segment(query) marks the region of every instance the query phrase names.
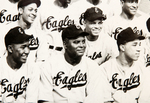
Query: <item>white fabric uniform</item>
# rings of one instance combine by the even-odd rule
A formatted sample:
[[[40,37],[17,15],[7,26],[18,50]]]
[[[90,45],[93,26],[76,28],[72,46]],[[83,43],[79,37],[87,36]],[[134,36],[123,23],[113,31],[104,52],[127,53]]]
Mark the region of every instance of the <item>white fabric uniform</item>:
[[[86,49],[85,55],[95,61],[100,65],[104,62],[110,57],[110,58],[114,58],[114,57],[118,56],[118,52],[115,51],[119,49],[117,47],[116,49],[116,44],[114,40],[112,40],[112,38],[106,35],[104,37],[103,33],[101,36],[101,33],[96,41],[89,41],[86,37],[86,46],[87,44]]]
[[[40,60],[44,60],[46,59],[48,54],[47,51],[48,53],[48,47],[47,49],[48,45],[48,42],[46,38],[47,37],[42,35],[43,32],[40,30],[36,28],[38,27],[34,25],[30,25],[32,26],[28,29],[26,29],[24,30],[26,34],[31,35],[35,36],[34,37],[31,41],[30,46],[30,52],[28,56],[27,62],[35,62],[38,58],[39,62]],[[4,28],[6,29],[4,29],[2,34],[3,36],[2,35],[3,39],[3,48],[5,48],[3,51],[5,54],[6,52],[6,51],[4,38],[7,33],[10,29],[15,27],[18,26],[19,26],[18,21],[11,23]]]
[[[41,85],[40,89],[39,100],[44,100],[57,103],[93,103],[103,103],[102,92],[102,85],[103,81],[101,81],[101,78],[103,78],[102,74],[98,72],[98,65],[87,57],[82,57],[82,59],[80,63],[75,66],[74,66],[70,64],[65,60],[64,55],[57,55],[53,56],[52,56],[50,60],[48,60],[45,64],[41,66]]]
[[[82,22],[84,21],[81,19],[80,18],[81,14],[85,12],[87,8],[89,8],[95,6],[86,1],[88,0],[80,0],[73,2],[66,8],[60,7],[55,4],[54,5],[54,0],[43,0],[42,3],[41,8],[40,6],[39,11],[41,15],[41,19],[42,29],[48,34],[49,34],[51,38],[52,36],[53,42],[51,42],[52,47],[52,51],[50,48],[50,53],[56,51],[54,52],[59,53],[61,52],[55,49],[58,47],[64,48],[63,47],[63,45],[61,35],[62,29],[68,26],[69,25],[74,24],[81,25],[83,29],[84,27]],[[102,6],[103,8],[106,7],[107,6]],[[105,8],[105,10],[108,10],[108,7],[107,9]],[[100,6],[101,9],[101,7],[99,4],[98,7]],[[62,50],[61,54],[63,52]],[[103,5],[102,3],[101,5]]]
[[[1,91],[0,91],[2,96],[1,98],[2,102],[7,103],[19,103],[32,102],[36,103],[37,102],[38,94],[39,76],[39,69],[33,64],[23,64],[19,70],[14,70],[7,64],[6,57],[2,57],[0,61],[0,74],[1,86],[0,84]]]
[[[40,15],[42,16],[40,16],[42,28],[46,33],[47,34],[50,36],[51,39],[51,36],[53,41],[50,41],[50,53],[54,52],[57,53],[62,53],[63,51],[62,52],[63,45],[61,37],[61,33],[63,29],[69,25],[74,24],[75,22],[74,17],[75,19],[75,14],[74,16],[70,15],[73,14],[74,10],[73,12],[69,7],[70,7],[70,5],[66,8],[60,7],[54,4],[54,0],[43,0],[40,8],[39,9]],[[71,10],[72,12],[70,12]]]
[[[131,67],[127,68],[124,68],[117,62],[116,57],[115,59],[111,59],[100,66],[100,70],[104,73],[105,77],[105,81],[107,81],[107,84],[104,86],[107,88],[104,88],[104,101],[114,101],[114,103],[137,103],[137,100],[139,96],[142,89],[143,84],[145,79],[145,70],[146,70],[144,66],[139,62],[134,62]],[[125,69],[127,70],[124,70]]]
[[[19,3],[12,3],[8,0],[3,0],[5,1],[1,0],[0,1],[0,16],[1,14],[0,19],[0,27],[1,31],[0,40],[0,48],[1,46],[0,51],[0,58],[4,55],[4,51],[5,47],[3,43],[3,37],[2,33],[8,23],[9,25],[10,22],[14,22],[18,20],[19,20],[20,15],[18,14],[17,5]]]
[[[150,103],[150,91],[149,93],[150,89],[150,87],[149,89],[150,85],[150,78],[149,80],[150,76],[149,73],[150,75],[150,67],[147,67],[146,76],[143,87],[142,91],[139,98],[139,103]]]
[[[111,18],[105,21],[107,22],[104,22],[103,29],[104,35],[107,35],[111,36],[116,42],[117,35],[114,34],[117,34],[124,29],[128,28],[126,27],[137,28],[137,30],[141,31],[142,29],[143,35],[143,36],[147,37],[148,35],[143,27],[144,26],[141,26],[144,22],[145,23],[144,19],[139,19],[142,17],[134,17],[133,20],[127,20],[123,18],[119,15],[120,16],[114,16]],[[146,40],[142,41],[142,46],[141,53],[139,59],[141,62],[145,63],[145,59],[146,61],[145,57],[146,53],[145,55],[145,48],[146,46],[145,41]],[[116,51],[117,54],[118,50],[118,48]],[[117,42],[116,45],[117,47]],[[142,21],[143,23],[141,23]]]

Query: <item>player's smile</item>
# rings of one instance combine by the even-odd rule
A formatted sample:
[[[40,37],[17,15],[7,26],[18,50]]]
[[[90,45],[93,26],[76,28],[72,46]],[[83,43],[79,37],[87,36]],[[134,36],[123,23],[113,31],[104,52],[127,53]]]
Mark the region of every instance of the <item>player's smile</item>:
[[[28,56],[28,54],[24,54],[26,53],[22,54],[21,58],[22,58],[23,61],[26,61]]]

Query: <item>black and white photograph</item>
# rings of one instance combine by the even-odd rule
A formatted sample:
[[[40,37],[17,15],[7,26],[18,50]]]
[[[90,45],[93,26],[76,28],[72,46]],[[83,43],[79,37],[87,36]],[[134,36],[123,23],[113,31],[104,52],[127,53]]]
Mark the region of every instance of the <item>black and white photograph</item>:
[[[0,0],[0,103],[150,103],[150,0]]]

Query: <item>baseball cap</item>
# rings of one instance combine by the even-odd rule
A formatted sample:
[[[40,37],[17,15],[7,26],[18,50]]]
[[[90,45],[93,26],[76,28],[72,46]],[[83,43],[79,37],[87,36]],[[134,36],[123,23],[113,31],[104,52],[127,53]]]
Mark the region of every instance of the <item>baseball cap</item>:
[[[104,15],[102,10],[97,7],[92,7],[88,9],[87,9],[84,14],[84,20],[93,21],[98,19],[102,19],[105,20],[106,18],[106,16]]]
[[[29,35],[25,34],[24,30],[20,27],[18,26],[16,27],[15,27],[9,30],[7,34],[5,36],[5,46],[7,47],[9,45],[14,44],[18,44],[23,43],[27,41],[31,38],[33,38],[33,35]]]
[[[26,6],[32,3],[36,3],[36,4],[38,8],[41,4],[41,1],[39,0],[20,0],[18,3],[18,10],[21,6],[22,7]]]
[[[74,25],[75,24],[71,25],[70,25],[63,30],[62,33],[62,40],[64,40],[66,38],[70,39],[74,39],[80,36],[85,36],[90,35],[88,33],[83,31],[80,26]]]
[[[117,44],[123,44],[128,42],[133,41],[137,39],[142,40],[146,38],[143,36],[142,37],[142,33],[137,31],[138,30],[134,30],[130,27],[127,28],[121,31],[118,35],[117,40]]]
[[[149,32],[150,32],[150,18],[146,21],[146,25]]]

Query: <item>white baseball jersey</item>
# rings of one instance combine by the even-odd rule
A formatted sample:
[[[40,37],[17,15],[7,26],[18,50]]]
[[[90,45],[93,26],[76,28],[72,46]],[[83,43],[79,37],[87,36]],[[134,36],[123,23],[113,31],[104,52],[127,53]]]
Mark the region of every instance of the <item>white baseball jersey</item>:
[[[98,65],[87,57],[82,57],[81,62],[78,64],[74,66],[70,64],[65,60],[64,55],[57,55],[53,56],[52,55],[51,59],[46,62],[45,63],[41,68],[41,85],[40,89],[39,100],[45,100],[50,102],[61,103],[92,103],[90,102],[99,103],[103,103],[102,92],[102,85],[103,81],[101,81],[102,74],[98,72]]]
[[[0,51],[0,56],[1,58],[4,54],[5,47],[3,41],[3,37],[2,33],[8,23],[9,25],[10,22],[14,22],[19,20],[20,15],[18,14],[17,5],[19,3],[12,3],[8,0],[2,1],[4,0],[0,0],[0,27],[1,31],[0,40],[0,48],[1,46]]]
[[[42,3],[41,7],[39,9],[39,13],[40,11],[41,17],[42,29],[48,34],[52,37],[53,41],[50,46],[50,49],[53,49],[52,53],[54,51],[58,53],[59,50],[59,52],[61,51],[56,48],[60,48],[59,49],[63,48],[63,45],[61,35],[63,29],[69,25],[74,24],[81,25],[83,29],[84,28],[83,23],[83,18],[80,18],[82,13],[84,13],[86,10],[87,9],[93,6],[95,6],[86,1],[88,0],[80,0],[73,2],[71,2],[67,8],[60,7],[54,3],[54,0],[43,0]],[[62,49],[61,52],[63,52]],[[84,7],[83,5],[84,3]]]
[[[104,73],[105,77],[104,79],[107,81],[106,85],[104,89],[104,101],[114,101],[114,103],[137,103],[138,98],[142,89],[142,86],[144,82],[145,78],[144,76],[145,72],[145,66],[141,64],[141,63],[137,61],[133,63],[131,67],[128,68],[122,67],[122,65],[118,63],[117,59],[115,58],[116,59],[111,59],[100,66],[101,71]]]
[[[147,70],[145,76],[146,74],[145,78],[146,77],[144,82],[142,91],[141,92],[138,103],[150,103],[150,92],[149,94],[150,88],[149,89],[150,83],[150,78],[149,80],[150,76],[149,73],[150,75],[150,67],[147,67]]]
[[[22,65],[20,69],[16,70],[14,70],[7,64],[6,57],[2,57],[0,61],[0,72],[1,70],[0,77],[1,83],[0,88],[2,97],[1,98],[2,102],[16,103],[34,102],[35,103],[37,102],[38,94],[39,76],[39,69],[33,64],[27,64],[27,63]]]
[[[134,17],[133,20],[127,20],[123,18],[119,15],[120,16],[114,16],[111,18],[105,21],[107,22],[104,22],[103,29],[104,34],[107,35],[111,36],[116,42],[117,36],[119,33],[120,32],[124,29],[127,29],[125,28],[130,27],[134,29],[135,27],[138,31],[139,29],[139,32],[143,32],[143,34],[142,35],[146,37],[148,36],[148,35],[144,27],[145,26],[140,26],[143,25],[145,22],[145,20],[140,18],[142,18],[142,16],[140,17]],[[139,59],[141,61],[144,63],[146,59],[145,60],[146,55],[145,57],[146,54],[145,53],[145,49],[148,49],[144,47],[146,47],[146,45],[145,40],[142,41],[142,46],[141,53]],[[142,23],[140,22],[138,21],[142,21]],[[117,47],[117,42],[116,45]]]
[[[86,46],[87,44],[86,49],[85,55],[95,61],[100,65],[101,64],[107,60],[109,59],[107,58],[113,58],[117,56],[118,56],[118,52],[116,52],[118,49],[114,40],[112,40],[112,38],[106,35],[104,37],[103,33],[101,36],[101,33],[96,41],[89,41],[86,37]]]
[[[47,58],[48,52],[48,42],[46,38],[46,36],[41,35],[44,33],[40,30],[36,28],[39,28],[34,25],[30,25],[32,26],[28,29],[26,29],[24,30],[26,34],[31,35],[33,35],[34,39],[33,37],[32,40],[30,42],[30,52],[28,56],[27,62],[34,62],[38,59],[39,60],[45,60]],[[3,39],[3,52],[6,53],[5,43],[4,38],[7,33],[10,29],[15,27],[18,26],[19,26],[18,21],[12,23],[8,23],[10,24],[6,26],[2,33],[3,37],[2,35]]]

